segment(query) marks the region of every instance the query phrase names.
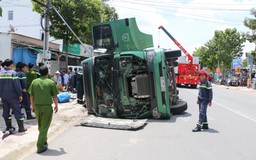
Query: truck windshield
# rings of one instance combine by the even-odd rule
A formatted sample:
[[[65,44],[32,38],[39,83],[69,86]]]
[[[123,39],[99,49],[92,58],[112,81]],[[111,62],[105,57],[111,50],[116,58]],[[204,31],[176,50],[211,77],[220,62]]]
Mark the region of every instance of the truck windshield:
[[[95,49],[100,48],[110,49],[114,49],[113,36],[112,37],[111,26],[109,25],[101,25],[99,26],[94,26],[93,29],[94,45],[94,47]]]

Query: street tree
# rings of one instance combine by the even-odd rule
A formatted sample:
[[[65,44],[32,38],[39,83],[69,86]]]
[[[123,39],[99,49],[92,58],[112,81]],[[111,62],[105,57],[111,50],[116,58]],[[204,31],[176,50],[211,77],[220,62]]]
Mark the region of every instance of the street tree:
[[[242,66],[245,68],[248,66],[247,59],[246,57],[242,62]]]
[[[243,53],[242,52],[243,45],[242,45],[245,41],[245,35],[241,33],[238,32],[235,28],[231,29],[227,29],[223,31],[221,30],[216,30],[214,34],[214,37],[202,46],[195,51],[195,55],[199,57],[200,58],[201,66],[205,66],[210,68],[213,69],[217,67],[221,67],[222,69],[226,68],[230,68],[232,60],[232,59],[241,57]]]
[[[115,9],[104,4],[102,9],[102,1],[100,0],[51,0],[51,4],[55,7],[65,20],[68,24],[81,40],[83,43],[91,44],[91,31],[90,27],[92,23],[100,22],[101,14],[103,14],[106,21],[110,19],[118,19],[118,15],[116,14]],[[50,31],[50,35],[57,39],[63,39],[66,45],[71,44],[78,43],[76,38],[64,23],[55,11],[52,8],[49,13],[51,25]],[[39,4],[33,1],[33,10],[43,15],[45,8]],[[43,0],[42,3],[46,3],[47,0]]]
[[[114,7],[110,7],[108,4],[104,3],[104,8],[103,6],[104,11],[105,15],[104,13],[104,18],[103,19],[108,21],[109,20],[117,20],[118,18],[118,14],[116,13],[116,9]]]
[[[256,9],[254,8],[252,9],[251,10],[251,15],[255,17],[253,18],[245,18],[244,23],[244,25],[250,29],[251,31],[251,33],[249,32],[246,34],[247,38],[248,41],[251,42],[255,43],[256,46]],[[251,51],[251,55],[253,56],[254,61],[256,61],[256,47],[255,50]]]

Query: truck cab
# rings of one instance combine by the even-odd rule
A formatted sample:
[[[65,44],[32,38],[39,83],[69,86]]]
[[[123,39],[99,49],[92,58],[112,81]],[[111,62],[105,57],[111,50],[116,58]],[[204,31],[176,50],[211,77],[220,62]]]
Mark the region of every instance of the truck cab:
[[[178,102],[178,92],[176,88],[175,78],[174,67],[175,62],[182,53],[179,51],[175,51],[175,55],[173,51],[168,51],[162,48],[154,49],[153,46],[153,39],[151,35],[143,33],[138,29],[135,18],[130,18],[100,23],[92,25],[92,33],[94,49],[100,51],[82,62],[83,69],[85,97],[86,105],[88,109],[88,113],[97,115],[98,116],[116,118],[147,118],[152,117],[157,119],[161,118],[166,119],[170,118],[172,113],[171,106]],[[182,112],[187,109],[187,105],[183,103]]]

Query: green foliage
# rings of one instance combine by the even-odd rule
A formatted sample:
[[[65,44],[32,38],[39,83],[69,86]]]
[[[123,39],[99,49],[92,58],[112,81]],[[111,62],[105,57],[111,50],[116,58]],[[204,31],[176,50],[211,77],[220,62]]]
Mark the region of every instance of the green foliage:
[[[246,35],[248,41],[250,42],[254,42],[256,46],[256,9],[254,8],[252,9],[251,10],[251,15],[255,17],[253,18],[245,18],[244,23],[244,25],[250,29],[251,29],[251,33],[248,32]],[[251,52],[251,54],[253,57],[254,61],[256,61],[256,47],[255,50]]]
[[[2,8],[0,6],[0,17],[2,17]]]
[[[256,62],[256,48],[253,52],[252,50],[251,53],[250,53],[253,58],[255,64]]]
[[[100,18],[102,13],[104,13],[107,20],[114,17],[118,18],[117,14],[115,13],[115,9],[105,5],[103,10],[102,8],[102,4],[101,0],[51,0],[51,4],[55,7],[65,20],[82,41],[88,44],[92,43],[91,42],[91,31],[90,24],[100,22]],[[61,19],[52,8],[49,13],[50,17],[51,26],[50,35],[58,39],[62,39],[66,42],[73,44],[78,42],[74,35],[71,32]],[[44,12],[44,7],[37,3],[33,2],[33,10],[41,14],[45,13]],[[42,3],[46,4],[46,0],[41,0]],[[105,13],[104,9],[108,11],[109,12]]]
[[[116,12],[115,8],[113,7],[108,6],[110,5],[104,4],[104,8],[103,6],[104,10],[104,13],[105,11],[104,16],[104,20],[108,20],[106,21],[110,20],[114,20],[118,19],[118,14]]]
[[[252,34],[248,33],[247,34],[247,40],[251,42],[255,42],[256,44],[256,19],[255,19],[256,17],[256,9],[254,8],[255,9],[251,9],[251,16],[252,14],[255,18],[254,19],[252,18],[245,18],[244,23],[245,26],[252,30],[251,33]]]
[[[219,66],[218,65],[223,68],[230,68],[232,60],[232,59],[237,58],[242,56],[242,50],[243,46],[242,43],[244,43],[246,39],[245,40],[245,35],[240,33],[234,28],[235,29],[227,29],[224,31],[220,31],[216,30],[213,38],[207,42],[204,46],[202,46],[195,51],[195,55],[199,57],[200,58],[201,66],[206,66],[210,68],[211,70],[215,70],[213,69]]]
[[[245,68],[248,66],[247,59],[246,57],[242,62],[242,66]]]

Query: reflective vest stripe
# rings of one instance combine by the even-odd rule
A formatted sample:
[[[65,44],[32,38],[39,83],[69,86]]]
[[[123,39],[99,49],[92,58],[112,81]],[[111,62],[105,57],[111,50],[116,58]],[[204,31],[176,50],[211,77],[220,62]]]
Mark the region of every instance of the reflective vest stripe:
[[[19,77],[19,79],[28,79],[25,77]]]
[[[1,77],[0,78],[1,79],[19,79],[19,77],[15,77],[7,76],[3,76]]]
[[[199,86],[200,88],[211,89],[213,88],[211,87],[203,86]]]

